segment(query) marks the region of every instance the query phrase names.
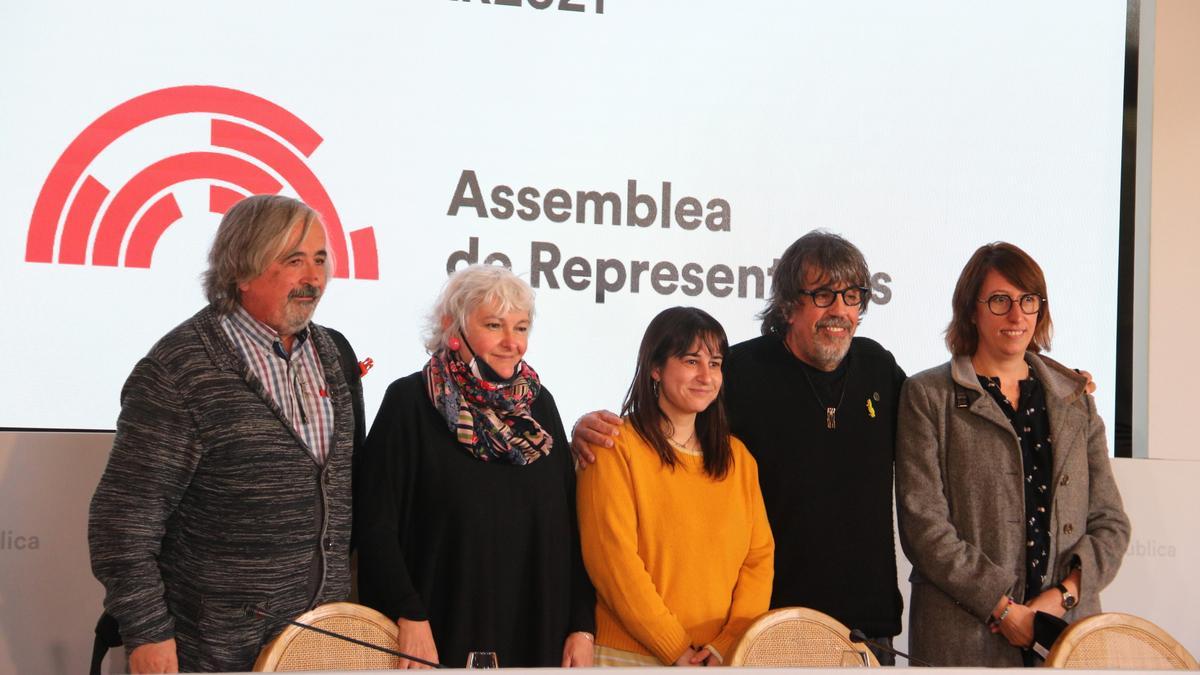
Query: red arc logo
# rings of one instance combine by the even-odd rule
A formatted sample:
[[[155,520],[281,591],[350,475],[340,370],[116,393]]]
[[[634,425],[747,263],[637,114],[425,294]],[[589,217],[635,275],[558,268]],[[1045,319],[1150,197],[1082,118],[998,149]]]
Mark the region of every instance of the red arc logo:
[[[322,214],[334,263],[334,278],[378,279],[378,260],[373,228],[367,227],[349,232],[348,243],[343,225],[329,195],[305,161],[323,140],[312,128],[289,111],[261,97],[233,89],[211,86],[180,86],[146,93],[112,108],[82,131],[60,156],[42,187],[31,217],[26,246],[26,262],[87,264],[91,240],[91,265],[118,266],[123,257],[125,267],[148,268],[160,236],[183,216],[169,188],[190,180],[219,181],[209,186],[209,210],[220,215],[244,196],[278,192],[284,187],[264,166],[282,178],[302,200]],[[108,200],[111,190],[85,171],[109,145],[135,128],[161,118],[191,113],[205,113],[222,116],[210,119],[211,146],[232,152],[194,151],[168,156],[141,169]],[[286,144],[250,125],[266,129],[285,140]]]

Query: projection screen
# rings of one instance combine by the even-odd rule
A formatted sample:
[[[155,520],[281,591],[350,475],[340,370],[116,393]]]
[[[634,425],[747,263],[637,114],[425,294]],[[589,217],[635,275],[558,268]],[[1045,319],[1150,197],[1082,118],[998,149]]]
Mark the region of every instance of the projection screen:
[[[1056,329],[1051,357],[1093,373],[1111,438],[1114,402],[1125,1],[972,3],[665,0],[423,0],[402,2],[15,3],[0,11],[3,92],[0,167],[4,305],[10,328],[0,333],[7,385],[0,394],[0,428],[112,429],[124,378],[157,338],[204,306],[199,278],[220,213],[245,193],[280,192],[305,199],[324,214],[336,271],[315,320],[343,331],[375,367],[364,381],[370,416],[389,382],[422,367],[421,327],[448,270],[471,261],[511,264],[537,291],[536,317],[527,358],[556,397],[567,426],[585,410],[618,407],[631,376],[638,341],[650,317],[669,305],[697,305],[717,316],[734,342],[757,335],[774,260],[797,236],[817,227],[841,234],[862,248],[872,269],[873,302],[858,333],[882,342],[911,374],[947,360],[943,339],[953,285],[970,252],[987,241],[1008,240],[1028,250],[1045,268]]]

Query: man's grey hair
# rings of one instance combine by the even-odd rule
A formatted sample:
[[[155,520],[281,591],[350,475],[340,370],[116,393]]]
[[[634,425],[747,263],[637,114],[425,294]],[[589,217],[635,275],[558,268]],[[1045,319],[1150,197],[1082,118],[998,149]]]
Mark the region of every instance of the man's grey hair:
[[[832,288],[842,285],[852,285],[870,289],[870,273],[864,257],[860,250],[842,236],[821,230],[813,230],[793,242],[779,260],[772,276],[771,294],[767,306],[758,316],[762,321],[761,332],[765,335],[773,334],[781,336],[786,334],[789,317],[803,290],[816,290],[804,288],[805,277],[815,270],[819,282]],[[869,303],[870,293],[868,290],[861,312],[865,312]]]
[[[534,292],[528,283],[506,268],[498,265],[476,264],[459,270],[449,277],[428,317],[424,337],[424,344],[427,351],[432,353],[446,347],[448,339],[464,331],[468,315],[479,306],[496,303],[501,314],[506,314],[512,311],[527,311],[532,322],[534,311]]]
[[[226,314],[233,312],[240,302],[239,284],[249,281],[261,275],[271,262],[279,256],[288,244],[293,226],[298,222],[302,223],[299,241],[303,240],[313,226],[323,227],[318,213],[299,200],[279,195],[254,195],[241,200],[230,208],[222,218],[208,256],[209,265],[203,276],[204,290],[208,300],[219,313]],[[327,276],[335,263],[330,256],[325,267]]]

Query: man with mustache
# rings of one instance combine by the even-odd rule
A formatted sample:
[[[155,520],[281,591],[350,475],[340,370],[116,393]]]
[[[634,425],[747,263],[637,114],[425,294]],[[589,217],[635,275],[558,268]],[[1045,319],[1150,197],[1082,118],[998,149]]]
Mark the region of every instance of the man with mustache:
[[[892,495],[896,408],[905,375],[890,352],[871,339],[853,336],[870,297],[868,268],[861,252],[843,237],[815,230],[793,242],[776,264],[768,307],[760,314],[763,335],[732,347],[723,367],[727,411],[733,433],[745,443],[758,463],[760,484],[776,546],[772,608],[802,606],[817,609],[888,644],[901,630],[902,599],[898,587],[893,528]],[[576,426],[573,447],[584,464],[593,460],[588,444],[607,446],[619,420],[606,411],[587,414]],[[874,650],[881,663],[894,664],[894,658],[881,650]]]
[[[256,608],[288,619],[322,603],[347,599],[350,593],[351,473],[354,450],[361,442],[362,395],[357,362],[349,345],[340,333],[309,322],[327,284],[331,265],[322,224],[316,212],[293,198],[260,194],[237,203],[224,215],[211,248],[204,286],[210,304],[164,336],[134,368],[121,393],[122,406],[110,459],[90,506],[89,535],[92,569],[106,589],[105,610],[116,619],[132,672],[248,671],[261,648],[283,626],[253,614]]]

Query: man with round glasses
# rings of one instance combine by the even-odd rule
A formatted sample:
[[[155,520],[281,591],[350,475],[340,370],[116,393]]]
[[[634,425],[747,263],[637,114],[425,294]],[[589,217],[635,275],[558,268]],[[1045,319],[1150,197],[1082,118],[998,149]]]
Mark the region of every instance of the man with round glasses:
[[[868,268],[862,253],[842,236],[815,230],[795,241],[780,258],[773,275],[771,298],[762,314],[762,335],[732,347],[723,367],[727,411],[733,433],[744,441],[758,463],[760,484],[775,542],[775,572],[771,607],[806,606],[829,614],[851,628],[888,643],[901,631],[902,598],[898,588],[892,512],[894,441],[899,394],[905,375],[890,353],[873,340],[853,336],[870,299]],[[584,464],[593,460],[589,445],[608,447],[619,419],[598,411],[585,416],[577,423],[572,445]],[[876,650],[881,663],[894,663],[892,656]]]
[[[854,336],[870,298],[868,266],[860,250],[839,235],[814,230],[798,239],[782,255],[774,273],[768,307],[761,313],[762,335],[733,347],[725,365],[726,401],[733,432],[747,444],[760,466],[760,482],[776,543],[776,572],[771,607],[806,606],[832,615],[847,626],[888,644],[901,630],[902,599],[898,587],[892,511],[894,440],[899,392],[905,377],[891,353],[871,339]],[[882,664],[895,662],[889,654],[875,651]]]

